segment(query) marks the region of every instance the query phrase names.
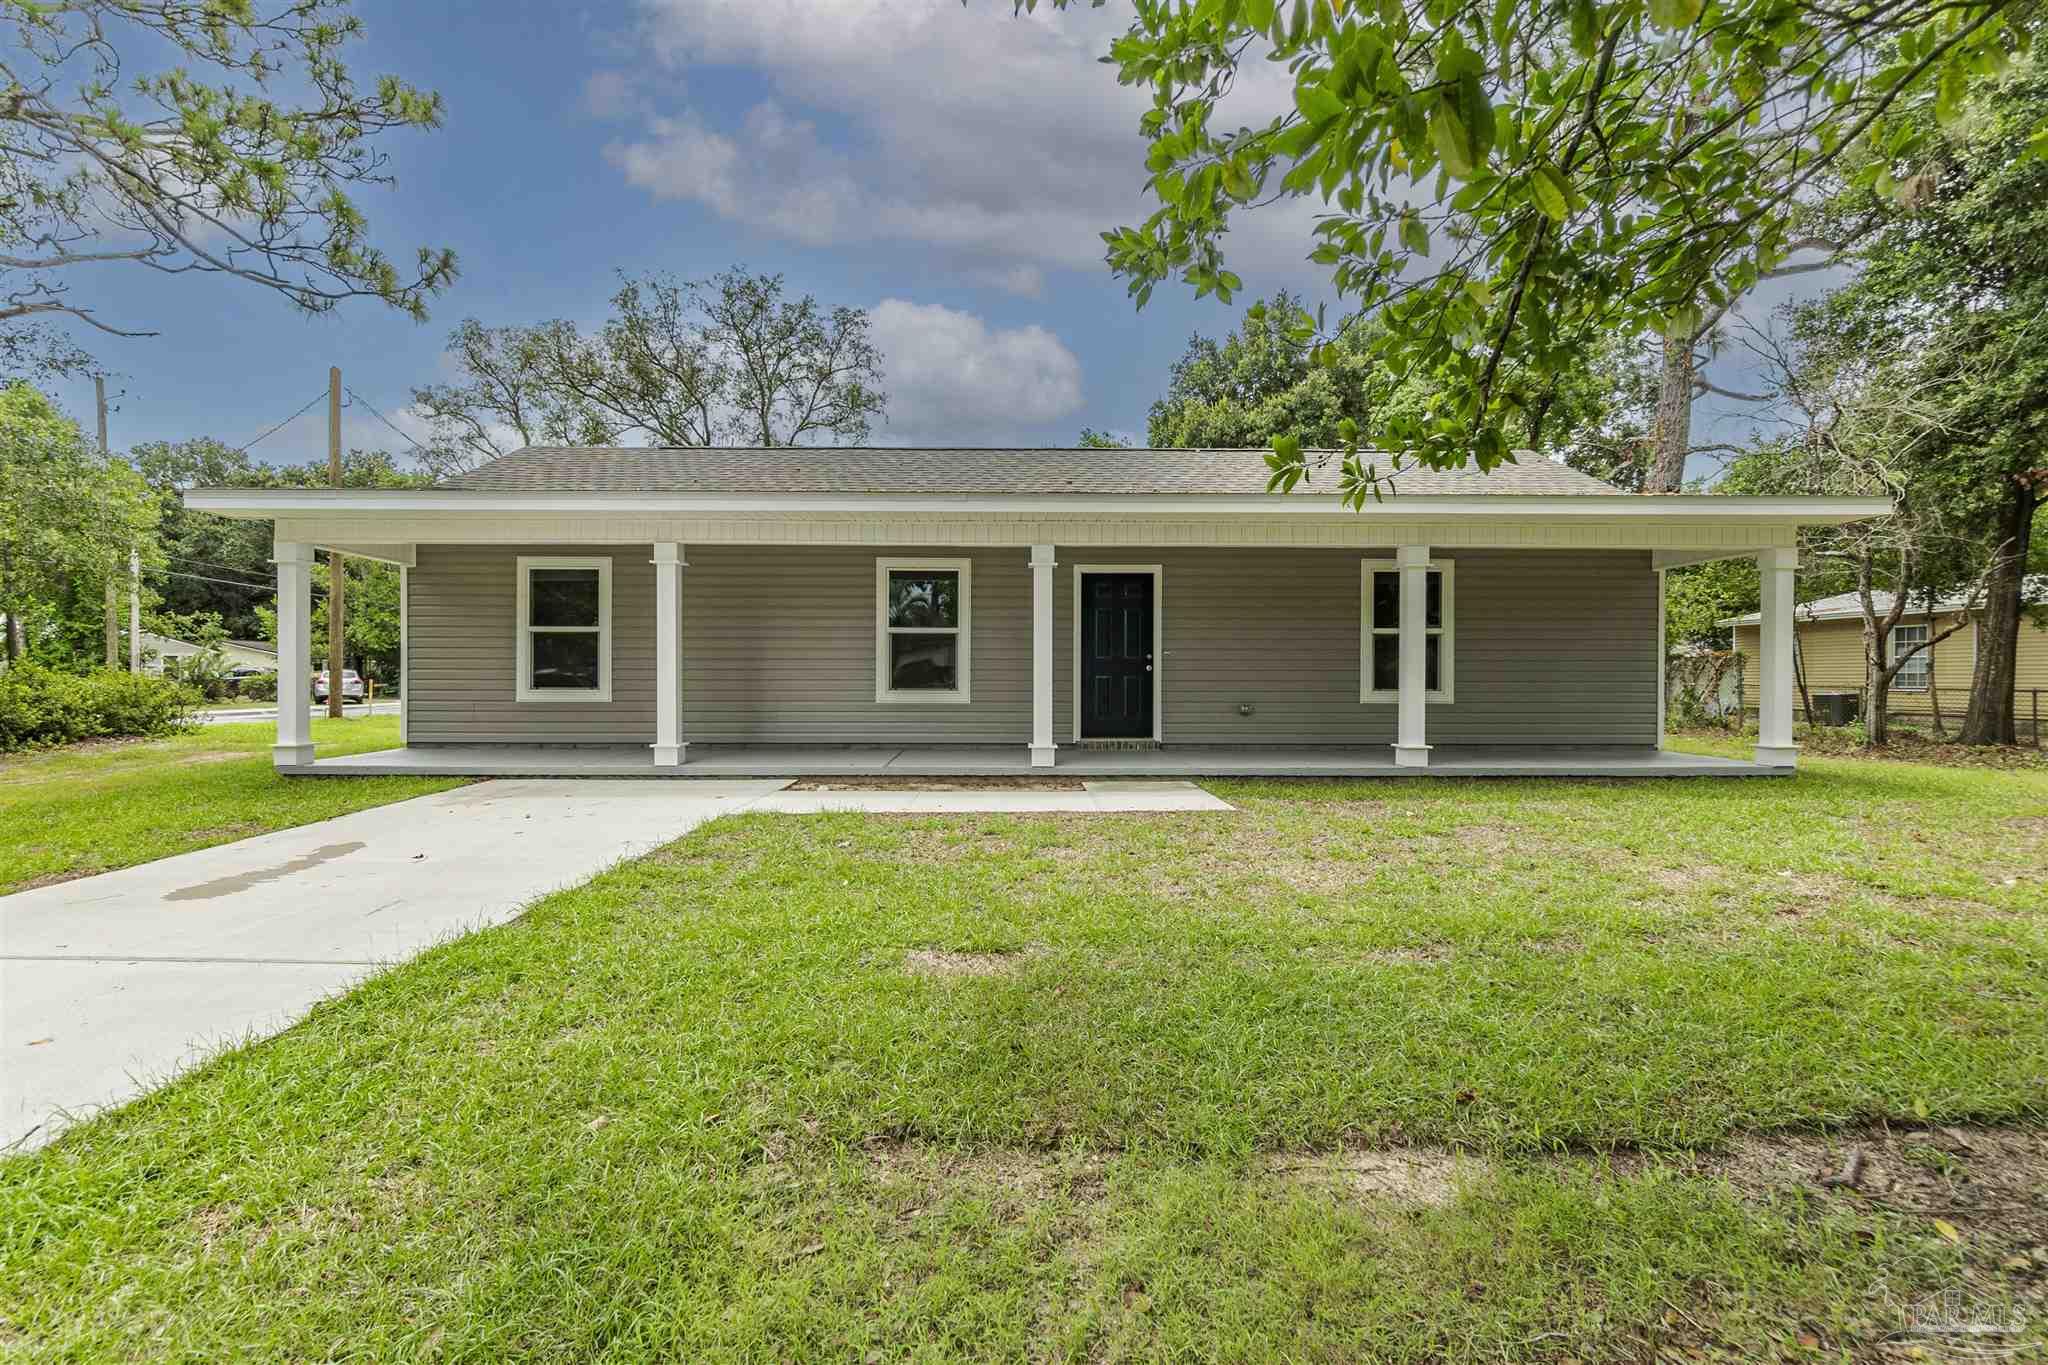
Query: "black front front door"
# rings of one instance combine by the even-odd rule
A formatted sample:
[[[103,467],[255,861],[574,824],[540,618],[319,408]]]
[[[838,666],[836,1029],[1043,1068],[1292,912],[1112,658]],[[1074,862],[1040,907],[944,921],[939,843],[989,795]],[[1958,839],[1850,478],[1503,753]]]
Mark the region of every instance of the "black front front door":
[[[1154,577],[1149,574],[1083,574],[1081,598],[1081,736],[1085,738],[1152,738],[1154,734]]]

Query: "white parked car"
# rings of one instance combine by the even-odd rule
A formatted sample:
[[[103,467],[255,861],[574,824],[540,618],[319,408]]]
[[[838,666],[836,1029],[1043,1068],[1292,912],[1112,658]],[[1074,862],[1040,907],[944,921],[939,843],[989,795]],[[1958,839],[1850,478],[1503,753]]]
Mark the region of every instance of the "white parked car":
[[[341,696],[344,701],[364,701],[365,693],[363,680],[356,671],[345,669],[342,674]],[[323,669],[315,674],[313,688],[315,701],[326,701],[329,695],[329,672]]]

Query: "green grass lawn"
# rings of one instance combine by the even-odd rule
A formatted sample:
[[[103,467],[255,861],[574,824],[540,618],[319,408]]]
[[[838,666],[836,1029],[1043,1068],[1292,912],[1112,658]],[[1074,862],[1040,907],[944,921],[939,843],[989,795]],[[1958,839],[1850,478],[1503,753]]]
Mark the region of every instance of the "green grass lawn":
[[[459,785],[450,779],[382,777],[335,780],[279,777],[271,766],[272,722],[210,724],[170,739],[87,744],[0,759],[0,894],[290,827]],[[396,747],[399,741],[397,716],[312,722],[318,753],[332,755]]]
[[[1785,781],[1218,783],[1238,813],[1056,817],[745,817],[726,820],[374,980],[291,1029],[0,1168],[0,1345],[40,1359],[1448,1359],[1871,1359],[1912,1303],[1948,1290],[2048,1341],[2048,1139],[2048,777],[1826,760]],[[1874,1153],[1863,1195],[1814,1188],[1849,1144]]]

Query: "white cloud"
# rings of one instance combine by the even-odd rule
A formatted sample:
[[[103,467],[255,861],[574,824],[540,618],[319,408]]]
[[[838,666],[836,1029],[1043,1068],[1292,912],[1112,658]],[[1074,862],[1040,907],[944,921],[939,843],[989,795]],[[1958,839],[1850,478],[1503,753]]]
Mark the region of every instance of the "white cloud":
[[[582,105],[585,113],[600,120],[614,120],[646,111],[646,104],[638,89],[637,82],[630,72],[614,69],[601,69],[591,73],[585,81],[582,93]]]
[[[1081,364],[1059,338],[1044,327],[992,328],[976,314],[888,297],[871,310],[871,334],[883,354],[884,386],[889,395],[887,439],[954,444],[1002,444],[1019,440],[1019,431],[1056,422],[1078,412],[1084,398]]]
[[[630,182],[662,198],[699,203],[726,219],[816,247],[878,241],[922,245],[943,251],[969,280],[1029,297],[1041,291],[1045,268],[1102,269],[1101,231],[1145,216],[1143,144],[1136,127],[1150,94],[1121,87],[1100,57],[1126,20],[1116,9],[1083,7],[1014,17],[1008,4],[962,6],[955,0],[912,0],[881,7],[868,0],[641,0],[644,48],[663,76],[639,80],[638,89],[654,89],[699,65],[755,68],[773,93],[739,114],[697,103],[651,111],[604,152]],[[1311,247],[1302,213],[1268,208],[1242,217],[1230,242],[1233,265],[1298,265]],[[1288,76],[1256,60],[1248,64],[1226,114],[1231,122],[1255,122],[1287,103]]]

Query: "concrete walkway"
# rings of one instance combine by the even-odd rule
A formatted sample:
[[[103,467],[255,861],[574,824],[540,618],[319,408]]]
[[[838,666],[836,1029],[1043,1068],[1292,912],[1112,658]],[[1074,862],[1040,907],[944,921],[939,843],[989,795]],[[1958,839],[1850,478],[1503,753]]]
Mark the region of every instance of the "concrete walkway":
[[[192,718],[202,724],[276,722],[278,712],[275,705],[254,704],[244,707],[199,710],[192,713]],[[397,701],[380,701],[373,703],[345,703],[344,711],[346,718],[361,718],[373,715],[399,715],[403,705]],[[323,702],[310,705],[309,715],[316,719],[328,716],[328,706]]]
[[[1227,804],[1185,783],[1100,783],[1080,791],[784,791],[784,779],[738,781],[494,780],[0,899],[0,1151],[40,1146],[71,1120],[136,1097],[228,1045],[280,1031],[318,1002],[385,966],[470,930],[511,920],[535,899],[676,838],[709,819],[737,811],[1136,811],[1229,810]]]

